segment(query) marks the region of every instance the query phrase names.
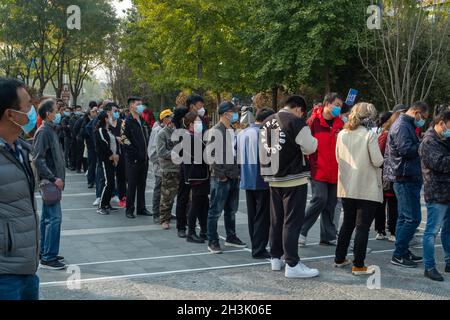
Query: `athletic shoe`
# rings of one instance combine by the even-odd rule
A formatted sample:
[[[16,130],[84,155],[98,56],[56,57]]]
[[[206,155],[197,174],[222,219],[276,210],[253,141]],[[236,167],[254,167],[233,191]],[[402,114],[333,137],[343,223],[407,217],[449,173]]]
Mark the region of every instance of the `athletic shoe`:
[[[110,213],[108,209],[106,208],[99,208],[97,211],[98,214],[103,215],[109,215]]]
[[[346,266],[351,264],[352,263],[351,260],[347,259],[344,260],[344,261],[340,263],[334,262],[334,267],[338,268],[342,268]]]
[[[437,281],[444,281],[444,279],[442,275],[438,272],[436,268],[434,268],[430,270],[425,270],[424,272],[424,276],[432,280]]]
[[[391,262],[394,265],[401,266],[407,268],[416,268],[418,264],[412,261],[408,258],[402,258],[392,257]]]
[[[299,237],[298,244],[302,247],[306,246],[306,244],[307,238],[305,236],[301,235]]]
[[[44,269],[57,270],[61,270],[66,268],[66,265],[63,263],[57,260],[52,261],[48,262],[40,260],[40,267]]]
[[[101,198],[95,198],[97,199],[93,202],[93,206],[99,206],[101,201]]]
[[[235,236],[228,238],[225,242],[225,246],[240,248],[245,248],[246,246],[246,244],[240,240],[237,236]]]
[[[391,234],[388,239],[389,242],[395,242],[396,240],[396,239],[395,235],[393,235]]]
[[[384,240],[386,237],[384,234],[380,233],[378,233],[376,237],[376,240]]]
[[[213,240],[215,241],[209,241],[208,245],[208,249],[211,253],[216,254],[220,254],[222,253],[222,249],[221,248],[218,240]]]
[[[375,269],[373,267],[369,266],[370,267],[365,266],[363,267],[359,267],[353,266],[352,269],[352,274],[357,276],[360,275],[370,275],[374,273],[375,273]]]
[[[282,259],[276,258],[271,258],[270,263],[271,261],[271,267],[272,271],[280,271],[285,267],[286,263]]]
[[[414,255],[411,251],[408,251],[408,256],[409,260],[410,260],[416,263],[419,263],[423,261],[423,257],[418,256]]]
[[[291,267],[288,265],[286,265],[285,273],[285,277],[288,278],[311,278],[319,276],[319,271],[316,269],[312,269],[300,262],[298,262],[298,263],[295,267]]]

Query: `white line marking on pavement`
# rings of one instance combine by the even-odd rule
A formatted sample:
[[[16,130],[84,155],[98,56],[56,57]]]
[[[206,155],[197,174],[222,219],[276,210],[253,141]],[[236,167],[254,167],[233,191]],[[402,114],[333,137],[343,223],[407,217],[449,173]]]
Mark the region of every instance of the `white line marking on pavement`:
[[[113,263],[130,262],[139,261],[152,260],[167,259],[174,258],[187,257],[198,256],[207,255],[211,255],[211,253],[209,252],[203,252],[199,253],[185,254],[175,255],[159,256],[155,257],[137,258],[131,259],[113,260],[107,261],[93,262],[74,264],[69,264],[71,265],[82,266],[89,265],[108,264]],[[246,250],[241,249],[237,249],[235,250],[231,250],[223,251],[223,253],[228,253],[243,252]]]
[[[166,275],[176,274],[183,273],[189,273],[201,271],[205,271],[237,268],[264,265],[271,264],[268,260],[264,262],[242,264],[234,265],[226,265],[214,267],[188,269],[168,271],[125,275],[104,277],[81,279],[76,281],[79,283],[96,282],[123,279],[142,278],[151,276]],[[45,282],[41,283],[40,287],[46,287],[62,285],[67,285],[67,281],[56,281],[52,282]],[[336,255],[329,255],[325,256],[319,256],[315,257],[303,258],[300,260],[305,261],[321,260],[325,259],[334,258]],[[395,249],[389,249],[385,250],[380,250],[371,252],[371,254],[393,252]],[[440,247],[443,245],[437,245],[434,247]],[[422,248],[421,246],[413,248]],[[347,255],[351,256],[354,254],[349,254]]]

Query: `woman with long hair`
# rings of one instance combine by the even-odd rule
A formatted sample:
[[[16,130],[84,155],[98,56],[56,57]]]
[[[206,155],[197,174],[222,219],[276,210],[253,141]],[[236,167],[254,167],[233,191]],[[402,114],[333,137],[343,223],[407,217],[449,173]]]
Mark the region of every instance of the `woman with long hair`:
[[[353,231],[356,229],[354,245],[354,258],[352,272],[355,275],[373,274],[375,269],[365,266],[365,259],[370,227],[374,218],[377,208],[383,201],[383,196],[381,178],[381,167],[383,163],[383,158],[378,145],[377,135],[372,129],[375,125],[375,120],[377,112],[373,104],[361,102],[354,106],[349,116],[349,120],[342,131],[338,133],[336,148],[336,155],[338,163],[338,197],[342,198],[344,213],[344,219],[339,234],[335,258],[335,267],[343,267],[351,263],[346,257]]]
[[[105,184],[101,196],[101,200],[99,208],[96,212],[102,215],[106,215],[113,211],[118,210],[111,207],[110,203],[112,195],[114,180],[114,167],[119,163],[118,147],[115,136],[109,131],[109,115],[104,111],[98,115],[98,122],[95,131],[96,150],[101,161],[104,172],[105,180]]]

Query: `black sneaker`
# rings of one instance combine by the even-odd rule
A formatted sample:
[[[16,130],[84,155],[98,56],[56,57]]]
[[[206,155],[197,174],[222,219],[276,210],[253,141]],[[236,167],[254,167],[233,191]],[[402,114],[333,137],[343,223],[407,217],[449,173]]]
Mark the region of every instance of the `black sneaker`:
[[[186,232],[186,230],[178,230],[178,237],[181,238],[185,238],[187,237]]]
[[[126,217],[132,219],[136,218],[136,216],[131,212],[126,212]]]
[[[445,268],[445,272],[448,273],[450,273],[450,264],[447,264]]]
[[[109,206],[105,208],[108,209],[110,211],[118,211],[119,209],[120,208],[111,207],[113,206]]]
[[[99,208],[97,211],[98,214],[103,215],[109,215],[109,210],[105,208]]]
[[[432,280],[437,281],[444,281],[444,279],[442,275],[438,272],[436,268],[434,268],[430,270],[425,270],[424,275],[426,277]]]
[[[146,209],[144,209],[144,210],[137,213],[137,215],[142,216],[152,216],[151,212]]]
[[[221,248],[218,240],[214,240],[216,241],[209,241],[208,248],[209,251],[214,254],[220,254],[222,253],[222,249]]]
[[[63,261],[65,260],[63,256],[57,256],[56,259],[61,262],[65,262]]]
[[[337,245],[337,241],[335,240],[331,241],[321,241],[320,240],[319,245],[324,246],[335,246]]]
[[[187,242],[198,243],[205,243],[205,240],[204,240],[199,237],[194,233],[195,234],[187,235],[186,240]]]
[[[417,267],[417,263],[414,262],[408,258],[402,258],[392,257],[391,263],[394,265],[400,266],[408,268],[415,268]]]
[[[88,189],[90,189],[94,188],[94,184],[88,184]]]
[[[237,236],[233,236],[235,237],[228,238],[225,242],[225,246],[235,247],[240,248],[245,248],[246,246],[246,244],[240,240]]]
[[[205,241],[207,240],[207,234],[205,233],[201,233],[200,232],[199,237]]]
[[[57,260],[52,261],[48,262],[44,261],[41,260],[40,265],[40,267],[44,269],[57,270],[61,270],[66,268],[66,265],[63,263]]]
[[[410,260],[416,263],[419,263],[423,261],[423,258],[419,256],[414,255],[410,250],[408,253],[408,256],[409,260]]]

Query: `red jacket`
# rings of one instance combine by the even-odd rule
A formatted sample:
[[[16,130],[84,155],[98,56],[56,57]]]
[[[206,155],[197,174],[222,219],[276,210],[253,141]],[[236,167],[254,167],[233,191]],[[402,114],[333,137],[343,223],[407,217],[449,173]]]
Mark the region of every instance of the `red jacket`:
[[[311,130],[312,134],[318,141],[318,147],[316,152],[308,157],[309,158],[311,169],[311,177],[315,180],[333,184],[337,184],[338,176],[338,165],[336,157],[336,142],[338,133],[342,130],[344,123],[340,117],[334,117],[332,129],[323,117],[323,107],[316,109],[308,120],[307,122]]]

